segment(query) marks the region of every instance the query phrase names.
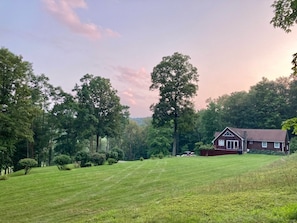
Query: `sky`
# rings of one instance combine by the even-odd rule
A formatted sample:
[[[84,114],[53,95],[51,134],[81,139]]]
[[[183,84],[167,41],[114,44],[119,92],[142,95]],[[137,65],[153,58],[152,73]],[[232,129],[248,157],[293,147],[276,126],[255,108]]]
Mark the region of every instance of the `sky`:
[[[49,78],[52,85],[62,87],[68,94],[86,73],[110,79],[113,88],[116,89],[123,105],[129,105],[130,117],[144,117],[151,116],[150,105],[158,102],[158,91],[150,91],[151,79],[151,73],[154,67],[161,62],[162,57],[172,55],[177,52],[190,56],[190,63],[198,69],[199,78],[197,95],[193,100],[196,110],[205,108],[207,98],[215,99],[225,94],[240,91],[247,91],[264,77],[270,80],[291,75],[291,62],[293,53],[297,52],[297,26],[292,28],[292,33],[287,33],[278,28],[274,28],[270,22],[273,16],[272,0],[32,0],[28,1],[20,0],[0,0],[0,47],[7,48],[16,55],[22,55],[24,60],[32,63],[35,75],[45,74]]]

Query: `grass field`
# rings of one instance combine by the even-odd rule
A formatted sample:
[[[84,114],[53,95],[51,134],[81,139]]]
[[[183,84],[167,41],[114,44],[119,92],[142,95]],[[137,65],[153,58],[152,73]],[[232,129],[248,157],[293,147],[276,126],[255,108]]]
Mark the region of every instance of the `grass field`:
[[[297,222],[297,156],[284,157],[276,156],[247,154],[210,157],[194,157],[172,158],[127,162],[123,162],[112,166],[108,165],[86,168],[79,168],[68,171],[60,171],[55,167],[34,168],[28,176],[12,176],[8,180],[0,181],[0,222],[93,222],[250,222]]]

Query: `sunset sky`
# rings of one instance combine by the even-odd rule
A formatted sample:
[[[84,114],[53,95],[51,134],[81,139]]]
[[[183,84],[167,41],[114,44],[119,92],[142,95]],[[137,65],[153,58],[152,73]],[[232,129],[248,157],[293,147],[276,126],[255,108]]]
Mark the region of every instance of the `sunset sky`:
[[[288,34],[282,30],[273,28],[270,21],[273,16],[272,0],[27,0],[1,0],[0,5],[0,47],[4,47],[18,55],[22,55],[25,60],[33,63],[34,74],[44,74],[50,78],[50,83],[56,86],[61,86],[65,91],[70,93],[82,76],[88,73],[110,79],[112,85],[117,91],[121,99],[121,103],[130,107],[131,117],[144,117],[152,115],[149,109],[150,104],[158,102],[157,92],[149,92],[150,76],[154,66],[161,62],[162,57],[171,55],[176,51],[191,57],[190,62],[198,68],[199,78],[199,89],[194,102],[197,109],[205,108],[207,98],[214,98],[237,91],[247,90],[264,77],[274,81],[277,77],[290,75],[291,62],[293,53],[297,52],[297,26]]]

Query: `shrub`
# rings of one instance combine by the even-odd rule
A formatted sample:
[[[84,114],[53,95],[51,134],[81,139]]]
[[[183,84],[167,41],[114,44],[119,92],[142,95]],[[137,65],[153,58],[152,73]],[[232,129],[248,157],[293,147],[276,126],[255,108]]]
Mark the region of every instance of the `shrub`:
[[[115,152],[117,153],[117,160],[124,160],[124,155],[125,155],[123,150],[118,148],[113,149],[110,151]]]
[[[54,162],[57,166],[59,170],[68,170],[71,168],[66,167],[66,164],[68,164],[72,162],[71,158],[67,155],[62,154],[62,155],[57,156],[54,158]]]
[[[83,163],[85,164],[80,166],[82,167],[91,167],[92,165],[92,163],[90,162],[86,162],[88,163]]]
[[[19,164],[25,171],[25,175],[29,173],[31,169],[32,168],[37,166],[38,164],[36,160],[35,159],[27,158],[23,158],[25,159],[21,159],[19,162]]]
[[[108,158],[108,160],[107,160],[109,165],[113,165],[111,164],[117,163],[117,160],[113,158]]]
[[[105,163],[106,159],[106,155],[102,153],[93,153],[91,156],[91,160],[94,165],[103,165]]]
[[[8,176],[6,175],[2,175],[1,177],[0,175],[0,180],[8,180]]]
[[[144,158],[142,157],[140,157],[140,161],[144,161]]]
[[[80,162],[81,167],[86,167],[86,163],[91,161],[90,156],[91,155],[87,152],[85,151],[81,151],[77,153],[75,157],[75,161]]]
[[[270,150],[262,150],[254,149],[250,149],[248,153],[253,154],[259,154],[274,155],[281,155],[281,156],[285,155],[285,153],[280,151]]]
[[[212,150],[214,149],[212,144],[203,144],[203,142],[197,142],[196,144],[195,142],[195,147],[194,152],[195,154],[200,155],[200,151],[203,150]]]
[[[108,151],[108,159],[111,158],[112,158],[118,161],[119,159],[118,160],[119,155],[118,157],[118,152],[114,151],[110,151],[109,153]]]
[[[156,157],[153,153],[150,157],[151,159],[155,159]]]
[[[158,154],[158,158],[161,159],[165,158],[164,157],[164,154],[162,152]]]

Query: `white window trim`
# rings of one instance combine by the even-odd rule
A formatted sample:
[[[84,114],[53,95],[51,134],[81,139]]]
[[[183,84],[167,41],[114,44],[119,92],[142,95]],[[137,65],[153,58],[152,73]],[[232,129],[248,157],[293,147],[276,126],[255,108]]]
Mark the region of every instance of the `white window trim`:
[[[262,141],[262,148],[267,148],[267,144],[269,144],[265,141]]]
[[[239,141],[237,140],[226,140],[226,149],[239,149]],[[228,143],[229,141],[231,145],[232,144],[235,148],[230,148],[228,147]],[[237,147],[235,147],[235,144],[237,144]]]
[[[233,137],[234,136],[231,132],[227,130],[223,135],[223,136],[228,137]]]
[[[223,139],[219,139],[218,142],[218,146],[225,146],[225,140]]]
[[[276,149],[280,149],[280,142],[274,142],[274,148]],[[277,145],[279,146],[276,146]]]

